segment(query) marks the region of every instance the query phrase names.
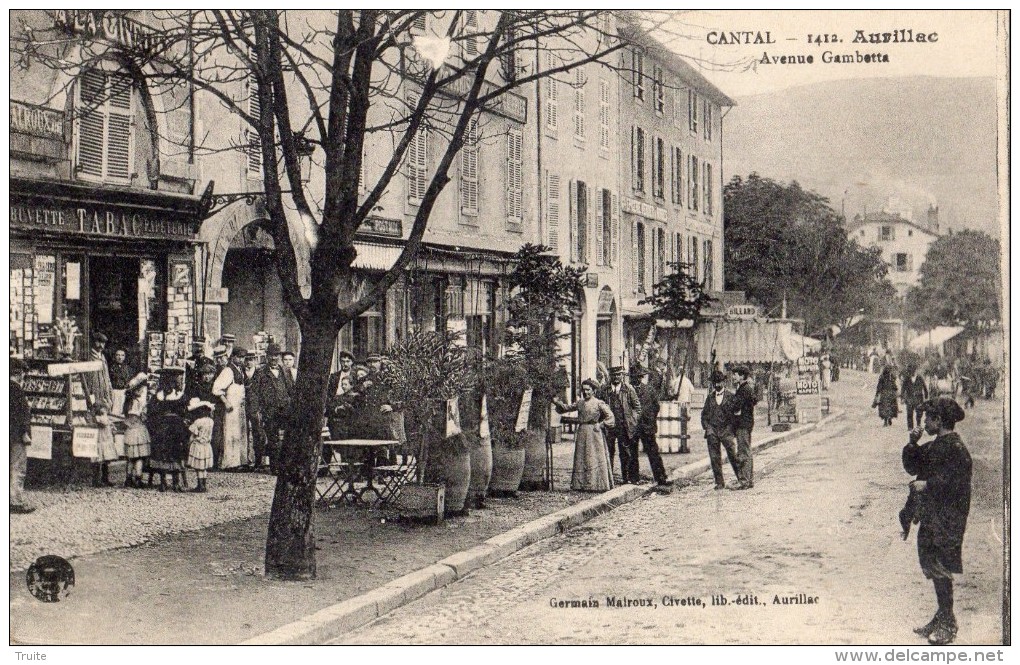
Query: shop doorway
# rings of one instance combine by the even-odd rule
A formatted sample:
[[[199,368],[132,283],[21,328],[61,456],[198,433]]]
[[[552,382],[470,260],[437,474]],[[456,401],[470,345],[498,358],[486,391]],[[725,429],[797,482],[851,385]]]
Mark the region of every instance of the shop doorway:
[[[107,349],[112,354],[114,349],[121,348],[126,349],[129,359],[139,359],[139,341],[146,329],[147,317],[140,324],[139,293],[139,282],[141,275],[141,259],[121,256],[90,256],[88,262],[89,296],[89,319],[91,333],[102,333],[108,337]]]

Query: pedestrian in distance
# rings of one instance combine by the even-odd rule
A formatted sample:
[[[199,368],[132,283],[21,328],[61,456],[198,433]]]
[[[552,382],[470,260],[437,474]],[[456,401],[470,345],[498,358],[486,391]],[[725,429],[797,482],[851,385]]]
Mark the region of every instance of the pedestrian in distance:
[[[737,366],[734,370],[737,388],[734,394],[733,420],[739,463],[740,472],[738,476],[739,484],[735,489],[744,490],[753,488],[753,458],[751,446],[754,423],[754,408],[757,402],[753,385],[750,380],[750,370],[745,366]]]
[[[612,428],[616,425],[613,413],[608,404],[595,396],[600,384],[591,379],[586,379],[581,385],[581,399],[571,404],[566,404],[557,398],[553,398],[553,404],[559,413],[577,411],[579,421],[575,435],[575,444],[571,484],[571,490],[593,492],[602,492],[613,488],[612,463],[604,434],[605,428]]]
[[[126,397],[124,407],[124,444],[125,456],[128,461],[124,488],[144,489],[144,484],[142,478],[144,465],[151,454],[150,435],[145,423],[148,398],[148,375],[140,372],[126,384]]]
[[[901,394],[904,404],[906,415],[908,430],[913,430],[915,426],[915,414],[917,419],[917,424],[920,424],[922,415],[919,410],[920,405],[928,399],[928,391],[927,386],[917,367],[912,365],[908,367],[904,375],[901,390]]]
[[[635,434],[635,440],[640,442],[649,461],[655,483],[655,490],[662,494],[668,494],[672,492],[657,443],[657,422],[662,394],[662,380],[660,374],[653,375],[639,364],[635,364],[631,371],[631,380],[635,387],[641,409]]]
[[[624,381],[625,372],[623,366],[614,366],[611,370],[611,383],[603,388],[599,398],[609,406],[614,416],[614,426],[607,427],[606,434],[611,468],[612,467],[615,450],[619,448],[623,484],[636,484],[640,482],[636,435],[638,418],[641,412],[641,405],[634,388]]]
[[[939,397],[924,403],[921,408],[925,415],[923,431],[936,438],[919,445],[922,434],[921,426],[912,430],[902,452],[903,468],[916,479],[909,484],[914,504],[911,520],[918,523],[917,546],[920,566],[926,578],[932,580],[938,605],[935,615],[927,624],[914,629],[915,633],[927,638],[930,644],[944,645],[954,641],[958,630],[953,603],[953,574],[962,574],[962,547],[970,506],[972,469],[972,460],[963,440],[955,430],[955,425],[965,417],[964,411],[952,398]]]
[[[9,408],[10,450],[9,458],[10,474],[10,502],[9,506],[11,514],[28,514],[36,509],[25,504],[24,488],[27,469],[27,447],[31,445],[31,410],[23,389],[24,378],[28,368],[22,360],[11,357],[10,364]]]
[[[725,390],[726,375],[719,371],[713,371],[711,379],[713,391],[707,396],[701,416],[702,427],[705,434],[716,490],[725,489],[722,462],[722,448],[724,448],[738,484],[741,477],[741,462],[736,448],[733,411],[735,407],[735,398],[732,392]]]
[[[188,405],[188,411],[191,422],[189,426],[190,436],[189,447],[188,466],[196,471],[196,486],[192,491],[198,493],[207,493],[207,472],[213,462],[212,439],[213,421],[212,416],[214,404],[194,397]]]
[[[897,417],[898,413],[897,390],[896,379],[893,367],[887,364],[883,369],[878,382],[872,408],[878,408],[878,414],[884,426],[891,426],[893,419]]]

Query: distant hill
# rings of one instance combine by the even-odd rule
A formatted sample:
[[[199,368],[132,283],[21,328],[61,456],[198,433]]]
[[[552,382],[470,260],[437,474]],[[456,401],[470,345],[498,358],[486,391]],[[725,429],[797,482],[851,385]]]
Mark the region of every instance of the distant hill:
[[[725,178],[757,171],[760,175],[783,181],[793,180],[828,197],[836,211],[845,203],[847,217],[880,209],[890,195],[913,207],[914,219],[923,219],[930,201],[939,204],[941,228],[976,228],[998,237],[996,182],[996,119],[994,78],[909,78],[861,79],[819,83],[736,99],[737,105],[725,117]]]

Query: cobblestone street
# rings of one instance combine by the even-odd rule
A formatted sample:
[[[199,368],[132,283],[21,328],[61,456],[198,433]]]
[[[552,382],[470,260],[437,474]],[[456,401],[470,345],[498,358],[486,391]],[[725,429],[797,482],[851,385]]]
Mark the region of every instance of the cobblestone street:
[[[907,429],[902,416],[885,429],[870,407],[875,376],[845,371],[844,380],[833,386],[836,401],[848,416],[806,436],[756,454],[756,488],[746,492],[714,491],[708,473],[672,496],[648,496],[526,550],[394,612],[336,642],[346,644],[392,643],[515,644],[527,643],[876,644],[924,642],[909,630],[928,619],[934,608],[934,593],[918,567],[914,534],[903,543],[895,516],[906,496],[907,477],[899,460]],[[957,579],[956,610],[960,623],[959,644],[1000,643],[999,612],[1002,586],[1001,405],[983,400],[957,428],[974,457],[974,495],[964,552],[964,574]],[[597,608],[555,607],[562,602],[577,604],[598,604]],[[723,595],[727,604],[713,605],[713,595]],[[632,607],[608,607],[611,598]]]

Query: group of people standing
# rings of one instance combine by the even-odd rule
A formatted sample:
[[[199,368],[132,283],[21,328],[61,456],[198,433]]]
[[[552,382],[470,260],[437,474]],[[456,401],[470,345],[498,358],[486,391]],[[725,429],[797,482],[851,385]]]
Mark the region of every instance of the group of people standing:
[[[982,362],[971,360],[958,364],[972,375],[959,374],[959,383],[947,371],[940,370],[925,377],[919,364],[909,364],[897,377],[897,364],[893,361],[887,362],[882,368],[872,406],[877,409],[884,426],[891,426],[893,421],[899,414],[899,400],[902,400],[906,414],[908,431],[914,429],[915,421],[920,424],[919,406],[930,398],[941,396],[955,397],[960,390],[964,399],[964,405],[969,408],[975,405],[975,396],[994,395],[995,379],[980,382],[977,377],[997,374],[988,358]]]
[[[667,495],[672,491],[657,443],[657,423],[661,400],[673,397],[660,374],[635,364],[627,383],[623,366],[612,368],[610,381],[605,385],[589,378],[581,384],[581,399],[569,404],[557,399],[553,402],[559,413],[578,412],[571,489],[583,491],[605,491],[614,487],[613,466],[618,450],[623,484],[640,484],[638,446],[640,442],[649,460],[656,491]],[[753,488],[753,465],[750,448],[755,393],[748,383],[750,372],[741,366],[734,371],[740,380],[736,393],[724,391],[725,375],[713,374],[713,382],[718,389],[719,402],[711,394],[701,415],[709,447],[718,489],[723,486],[719,444],[725,446],[739,478],[739,489]],[[678,386],[686,387],[682,376]]]

